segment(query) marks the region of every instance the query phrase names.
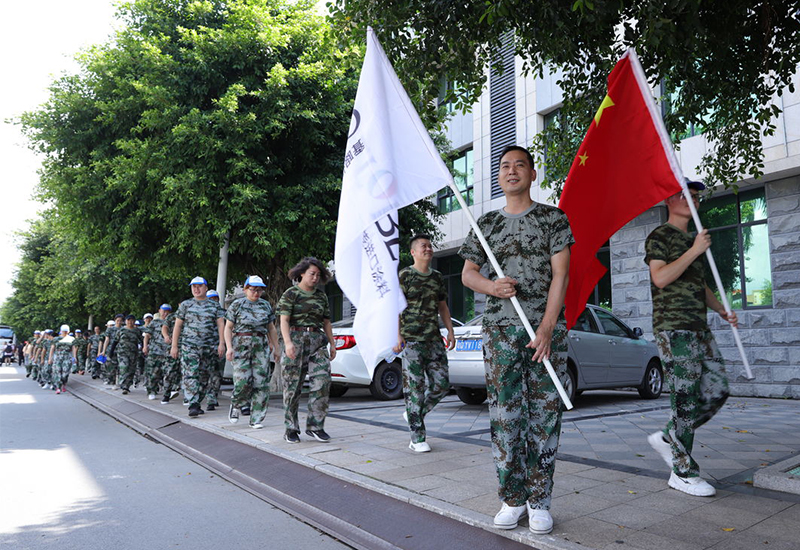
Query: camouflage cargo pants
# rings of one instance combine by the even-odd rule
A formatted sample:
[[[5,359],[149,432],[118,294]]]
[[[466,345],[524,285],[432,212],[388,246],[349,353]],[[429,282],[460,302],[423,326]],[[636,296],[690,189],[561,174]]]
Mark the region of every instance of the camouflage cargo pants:
[[[234,386],[231,401],[233,407],[239,409],[246,405],[251,406],[250,424],[257,424],[262,423],[266,415],[269,399],[269,383],[271,375],[270,349],[265,336],[234,336],[233,341],[234,350],[233,369]]]
[[[543,364],[532,362],[533,350],[524,347],[530,340],[524,327],[520,326],[483,327],[483,350],[488,393],[493,456],[499,482],[499,498],[510,506],[521,506],[527,501],[533,509],[547,510],[550,506],[556,455],[560,433],[563,404]],[[559,326],[554,332],[551,347],[550,361],[559,377],[565,377],[567,355],[566,330]]]
[[[180,389],[182,380],[181,374],[181,366],[179,361],[167,354],[165,357],[165,362],[163,368],[163,373],[164,395],[169,396],[172,391],[177,391]]]
[[[156,394],[160,391],[165,375],[165,368],[167,356],[150,351],[145,359],[145,386],[148,394]]]
[[[219,358],[216,346],[203,348],[183,345],[180,351],[181,370],[183,377],[183,384],[184,394],[189,406],[200,406],[208,391],[210,372],[218,363]]]
[[[664,430],[664,435],[671,445],[673,457],[673,471],[680,477],[695,477],[699,475],[699,466],[691,456],[695,431],[714,416],[729,397],[729,390],[724,363],[711,331],[707,329],[699,331],[682,330],[660,331],[654,335],[670,388],[671,418]]]
[[[116,353],[119,367],[119,386],[124,390],[129,390],[134,381],[135,376],[138,363],[139,353],[137,349],[129,350],[118,349]]]
[[[72,369],[72,358],[70,355],[64,356],[60,356],[56,355],[53,361],[51,375],[51,380],[50,382],[54,387],[59,388],[66,385]]]
[[[403,374],[403,386],[405,402],[412,442],[417,443],[425,441],[426,437],[424,418],[447,394],[449,389],[447,354],[443,343],[440,339],[432,342],[407,342],[402,360]]]
[[[219,359],[215,367],[209,372],[209,387],[207,396],[209,404],[219,405],[218,397],[219,398],[222,380],[222,375],[224,371],[225,361],[225,357]]]
[[[119,373],[119,369],[118,358],[119,353],[116,349],[113,357],[107,357],[106,363],[103,365],[104,371],[104,377],[107,384],[113,385],[117,385],[117,378]]]
[[[30,362],[30,377],[35,381],[39,382],[40,380],[40,371],[38,363],[34,362]]]
[[[314,430],[323,429],[328,408],[331,381],[329,353],[327,349],[327,337],[321,332],[309,332],[291,331],[291,338],[297,352],[296,358],[292,361],[283,351],[281,361],[284,389],[285,429],[299,431],[298,412],[299,402],[304,381],[307,373],[309,377],[308,412],[306,422],[307,429]]]
[[[76,358],[76,362],[71,369],[73,374],[77,373],[82,370],[84,365],[86,361],[86,357],[85,353],[78,353]]]
[[[134,386],[137,386],[144,381],[146,384],[145,369],[145,365],[146,359],[143,353],[139,350],[137,354],[137,358],[135,372],[133,379]]]

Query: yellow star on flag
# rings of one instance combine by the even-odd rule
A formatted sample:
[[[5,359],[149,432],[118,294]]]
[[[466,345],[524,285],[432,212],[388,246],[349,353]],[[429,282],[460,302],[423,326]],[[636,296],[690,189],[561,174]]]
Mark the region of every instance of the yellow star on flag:
[[[584,153],[583,155],[578,155],[578,157],[580,160],[580,166],[584,166],[588,158],[588,154]]]
[[[602,117],[603,112],[606,108],[611,107],[615,105],[610,96],[606,95],[601,104],[594,118],[596,125],[599,125],[600,118]]]

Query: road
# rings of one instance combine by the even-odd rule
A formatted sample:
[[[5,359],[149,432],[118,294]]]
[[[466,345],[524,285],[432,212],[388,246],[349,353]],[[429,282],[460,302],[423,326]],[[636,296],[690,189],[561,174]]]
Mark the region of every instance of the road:
[[[233,485],[169,449],[143,437],[68,393],[57,396],[25,378],[23,369],[0,366],[0,547],[18,550],[53,549],[66,550],[189,549],[193,550],[243,548],[332,550],[350,548]]]

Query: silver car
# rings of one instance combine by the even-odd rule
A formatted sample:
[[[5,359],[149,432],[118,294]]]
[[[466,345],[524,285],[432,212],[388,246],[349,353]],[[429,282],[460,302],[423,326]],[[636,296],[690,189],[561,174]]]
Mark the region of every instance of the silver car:
[[[589,304],[568,335],[568,375],[562,382],[572,401],[585,390],[625,387],[636,387],[643,398],[654,399],[661,395],[663,384],[663,372],[656,345],[642,338],[642,331],[638,328],[631,329],[608,310]],[[456,348],[448,353],[450,382],[463,402],[469,404],[482,404],[487,397],[482,347],[481,326],[482,316],[478,316],[463,326],[456,328]]]

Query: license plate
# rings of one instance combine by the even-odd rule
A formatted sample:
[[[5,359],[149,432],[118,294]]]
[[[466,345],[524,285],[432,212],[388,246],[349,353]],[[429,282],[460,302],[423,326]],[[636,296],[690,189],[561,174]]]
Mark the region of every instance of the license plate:
[[[456,341],[456,351],[462,351],[466,352],[471,351],[482,351],[482,339],[461,339]]]

